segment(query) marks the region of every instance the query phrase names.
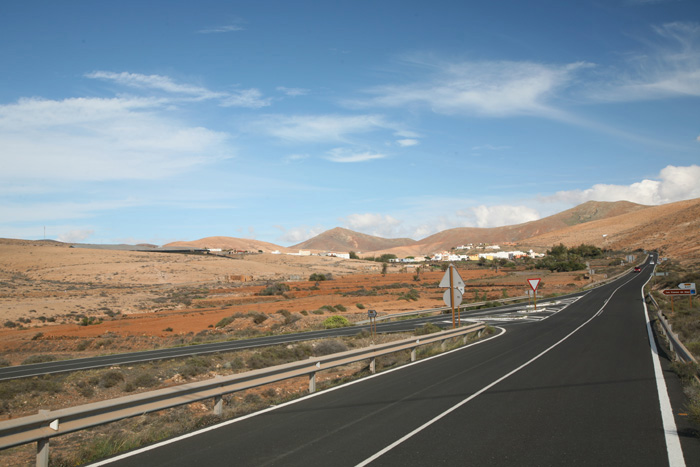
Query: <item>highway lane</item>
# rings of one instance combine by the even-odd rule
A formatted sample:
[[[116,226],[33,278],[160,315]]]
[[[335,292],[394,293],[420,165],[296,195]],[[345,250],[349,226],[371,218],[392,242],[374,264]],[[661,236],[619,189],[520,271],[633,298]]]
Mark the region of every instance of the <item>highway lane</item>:
[[[89,369],[182,357],[253,348],[258,347],[299,342],[307,340],[355,335],[364,330],[369,330],[369,325],[351,327],[254,338],[223,342],[145,351],[49,362],[0,368],[0,381],[56,373]],[[560,309],[567,304],[566,299],[543,301],[539,307],[540,313],[523,312],[525,305],[515,305],[461,313],[464,322],[482,321],[489,316],[495,317],[489,323],[527,319],[539,319]],[[377,333],[411,331],[429,322],[445,327],[451,326],[451,315],[434,315],[427,317],[401,320],[392,322],[377,323]],[[573,294],[571,300],[582,294]]]
[[[653,269],[647,266],[641,274],[631,275],[593,291],[547,319],[510,326],[504,334],[472,346],[299,400],[249,417],[151,447],[131,455],[112,460],[120,466],[237,465],[377,465],[381,466],[448,465],[685,465],[672,417],[662,417],[663,397],[659,397],[641,290]],[[696,456],[687,460],[688,465],[700,465],[697,448],[689,450]]]

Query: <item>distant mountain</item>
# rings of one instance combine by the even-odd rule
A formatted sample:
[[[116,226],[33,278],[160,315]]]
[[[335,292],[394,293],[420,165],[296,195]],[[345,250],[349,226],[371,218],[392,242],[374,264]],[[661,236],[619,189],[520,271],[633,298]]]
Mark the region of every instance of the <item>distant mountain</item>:
[[[590,201],[573,208],[545,218],[517,225],[489,228],[477,228],[465,227],[445,230],[418,241],[409,248],[402,247],[383,252],[393,253],[399,256],[426,254],[446,250],[463,245],[483,243],[489,244],[512,243],[522,243],[527,239],[551,232],[558,231],[572,226],[618,216],[622,214],[643,210],[649,207],[625,201],[615,202],[602,202]]]
[[[256,251],[261,250],[267,253],[274,251],[279,251],[284,253],[296,251],[267,242],[251,239],[245,239],[222,236],[214,236],[192,241],[178,241],[163,245],[166,247],[181,247],[202,248],[230,250]]]
[[[386,239],[356,232],[342,228],[334,228],[306,241],[287,248],[261,241],[228,237],[210,237],[190,242],[174,242],[164,246],[183,246],[199,248],[214,248],[269,252],[277,250],[283,253],[305,250],[337,252],[361,252],[365,256],[372,254],[393,253],[400,257],[426,255],[470,243],[502,244],[507,242],[517,244],[519,248],[549,248],[560,243],[570,246],[586,243],[609,249],[657,249],[670,256],[700,263],[700,198],[657,206],[645,206],[625,201],[615,202],[588,202],[563,212],[536,221],[510,226],[490,228],[456,228],[443,231],[418,241],[406,238]]]
[[[355,251],[356,252],[363,252],[381,250],[402,246],[409,246],[415,244],[415,240],[406,238],[394,239],[387,239],[360,233],[347,229],[336,227],[306,241],[290,247],[290,249],[315,250],[320,251],[343,252]]]
[[[683,201],[656,206],[650,206],[642,210],[635,210],[615,216],[577,225],[540,235],[527,240],[528,244],[535,246],[550,246],[562,243],[568,246],[573,246],[585,243],[611,249],[655,249],[674,258],[695,263],[700,261],[700,198],[691,200]]]

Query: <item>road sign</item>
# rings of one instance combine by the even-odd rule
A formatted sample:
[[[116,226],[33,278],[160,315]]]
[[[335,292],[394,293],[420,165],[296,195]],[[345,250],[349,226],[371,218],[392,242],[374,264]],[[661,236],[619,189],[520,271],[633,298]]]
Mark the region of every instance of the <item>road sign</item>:
[[[452,290],[448,289],[444,292],[443,297],[444,303],[448,306],[452,307],[451,301],[451,296],[454,296],[454,305],[455,307],[459,306],[462,302],[463,297],[461,292],[457,289]]]
[[[668,295],[689,295],[693,294],[693,290],[689,289],[665,289],[664,291],[663,289],[663,294]]]
[[[528,282],[533,291],[537,292],[536,291],[538,286],[541,280],[540,278],[534,278],[532,279],[527,279]]]
[[[464,290],[465,285],[463,280],[456,269],[453,264],[450,264],[443,277],[438,287],[445,288],[453,287],[459,289]],[[452,270],[452,284],[450,284],[450,270]]]
[[[694,283],[681,283],[677,285],[679,289],[690,290],[695,290],[696,288],[696,284]]]
[[[377,314],[376,310],[368,310],[368,318],[374,318],[378,315]]]

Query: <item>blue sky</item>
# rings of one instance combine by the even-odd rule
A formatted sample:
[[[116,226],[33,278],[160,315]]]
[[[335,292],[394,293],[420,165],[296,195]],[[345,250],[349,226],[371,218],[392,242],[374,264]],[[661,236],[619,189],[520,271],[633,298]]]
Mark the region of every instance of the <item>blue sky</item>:
[[[30,0],[0,2],[0,237],[35,239],[46,238],[93,243],[163,243],[218,235],[259,239],[288,247],[337,226],[379,236],[421,238],[454,226],[492,227],[536,220],[590,200],[659,204],[700,197],[700,3],[695,0],[503,1],[346,1],[200,1],[40,2]]]

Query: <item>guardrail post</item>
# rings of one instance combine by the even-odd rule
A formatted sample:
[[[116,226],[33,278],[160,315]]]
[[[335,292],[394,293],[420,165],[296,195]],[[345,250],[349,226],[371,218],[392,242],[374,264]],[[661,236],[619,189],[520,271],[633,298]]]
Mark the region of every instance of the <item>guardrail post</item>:
[[[214,405],[213,414],[217,416],[222,416],[223,414],[223,397],[222,395],[218,395],[214,397]]]
[[[447,339],[443,339],[441,342],[441,347],[440,347],[442,352],[446,351],[447,345],[446,340],[447,342]]]
[[[376,372],[376,357],[372,357],[370,361],[370,372],[373,374],[377,373]]]
[[[312,372],[309,376],[309,393],[314,393],[316,389],[316,380],[315,375],[316,377],[316,372]]]
[[[37,443],[37,448],[36,467],[48,467],[49,463],[49,442],[50,438],[40,439]],[[47,410],[41,409],[37,412],[40,414],[44,414],[50,412]]]
[[[50,438],[45,438],[37,441],[37,448],[36,467],[48,467],[49,463],[49,442]]]

